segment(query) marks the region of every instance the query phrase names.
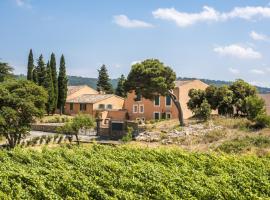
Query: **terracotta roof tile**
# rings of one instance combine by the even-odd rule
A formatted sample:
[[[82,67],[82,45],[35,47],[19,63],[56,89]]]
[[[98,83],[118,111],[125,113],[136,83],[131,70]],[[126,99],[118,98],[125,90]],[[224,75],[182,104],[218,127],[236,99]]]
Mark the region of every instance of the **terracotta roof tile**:
[[[76,92],[85,87],[87,87],[87,85],[79,85],[77,86],[68,86],[67,89],[68,87],[67,96],[68,96],[75,93]]]
[[[67,100],[67,103],[94,103],[104,100],[113,96],[115,95],[112,94],[85,94],[81,95],[72,99]]]

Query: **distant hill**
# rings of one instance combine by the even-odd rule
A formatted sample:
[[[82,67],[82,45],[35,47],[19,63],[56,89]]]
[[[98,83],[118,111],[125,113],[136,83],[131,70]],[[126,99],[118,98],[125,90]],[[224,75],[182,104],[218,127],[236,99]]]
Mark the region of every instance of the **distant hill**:
[[[78,76],[68,76],[68,80],[69,80],[68,84],[71,85],[87,85],[93,88],[96,88],[97,78],[90,78]],[[198,79],[209,85],[221,86],[222,85],[229,85],[233,82],[227,81],[216,80],[204,79]],[[260,93],[264,94],[265,93],[270,93],[270,88],[256,86],[259,92]],[[113,79],[112,78],[111,83],[115,89],[116,88],[118,80],[119,79]],[[177,80],[195,80],[196,78],[179,77]],[[18,78],[25,78],[25,75],[17,75]]]
[[[221,86],[224,85],[230,85],[233,83],[230,81],[224,81],[218,80],[202,79],[198,79],[205,83],[209,85]],[[268,93],[270,93],[270,88],[264,87],[262,87],[256,86],[259,92],[259,93],[263,94]],[[177,80],[194,80],[197,78],[178,77],[180,78],[177,78]]]

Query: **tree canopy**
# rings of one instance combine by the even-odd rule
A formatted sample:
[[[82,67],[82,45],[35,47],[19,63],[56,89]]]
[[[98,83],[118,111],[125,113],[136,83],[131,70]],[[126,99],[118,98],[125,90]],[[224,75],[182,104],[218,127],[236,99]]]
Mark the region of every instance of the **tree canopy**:
[[[12,76],[13,74],[13,68],[6,63],[0,62],[0,82],[4,81],[4,79]]]
[[[34,83],[29,81],[23,80],[10,80],[4,82],[0,84],[0,134],[6,138],[11,148],[15,147],[25,136],[30,130],[30,125],[34,118],[35,117],[41,117],[44,113],[45,104],[47,100],[47,94],[43,87],[38,86]]]
[[[68,81],[66,73],[65,59],[63,55],[62,54],[60,61],[60,65],[58,79],[58,107],[60,110],[60,114],[62,114],[63,113],[66,100],[67,94],[67,83]]]
[[[115,91],[115,94],[119,96],[124,97],[126,96],[126,92],[124,86],[126,80],[124,75],[122,74],[119,80],[118,81],[117,87]]]
[[[110,80],[107,69],[105,65],[102,65],[100,69],[98,70],[98,74],[97,89],[98,92],[102,92],[101,91],[106,93],[107,94],[112,94],[113,92],[113,88],[110,82]]]
[[[169,95],[173,101],[179,113],[179,117],[180,125],[184,125],[182,109],[177,97],[173,94],[172,90],[174,89],[175,85],[176,75],[174,71],[169,67],[164,65],[163,63],[156,59],[148,59],[140,63],[133,65],[125,83],[125,90],[128,92],[134,90],[136,94],[141,94],[144,98],[152,100],[158,95],[164,96]]]
[[[29,54],[28,58],[28,62],[27,73],[27,80],[33,81],[33,71],[35,66],[34,65],[34,61],[32,49],[31,48]]]

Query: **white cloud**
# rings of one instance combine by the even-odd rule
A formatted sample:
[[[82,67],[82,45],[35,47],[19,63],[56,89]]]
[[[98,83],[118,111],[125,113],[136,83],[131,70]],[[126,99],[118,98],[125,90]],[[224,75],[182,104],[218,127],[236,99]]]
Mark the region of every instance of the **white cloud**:
[[[16,5],[20,7],[32,8],[32,7],[29,0],[15,0]]]
[[[211,22],[224,21],[235,18],[242,18],[240,19],[250,20],[256,18],[270,18],[270,7],[237,7],[232,10],[229,12],[220,12],[211,7],[207,6],[204,6],[202,11],[197,13],[189,13],[177,11],[175,8],[160,8],[152,12],[153,16],[158,19],[166,20],[175,22],[178,26],[183,27],[189,26],[195,24],[199,22]]]
[[[249,47],[246,48],[236,44],[232,44],[232,45],[222,47],[218,47],[214,48],[214,51],[219,54],[223,56],[229,56],[236,57],[242,59],[258,59],[262,57],[260,53],[256,51]]]
[[[233,74],[239,74],[241,72],[237,69],[231,68],[227,69]]]
[[[23,6],[24,5],[24,1],[22,0],[16,0],[17,7],[18,6]]]
[[[141,63],[141,61],[139,60],[137,61],[132,61],[130,64],[131,66],[137,64],[137,63]]]
[[[137,20],[133,20],[129,19],[126,15],[116,15],[118,16],[114,16],[114,21],[113,19],[114,23],[115,23],[120,26],[126,28],[149,28],[153,27],[153,25],[149,23],[143,21]]]
[[[250,36],[253,40],[268,41],[269,40],[268,36],[267,36],[263,34],[258,33],[254,31],[253,30],[250,34]]]
[[[266,73],[262,70],[257,69],[254,69],[250,70],[250,73],[260,75],[264,74]]]
[[[219,20],[219,16],[220,14],[212,8],[208,7],[209,6],[204,6],[203,9],[203,11],[199,13],[190,13],[192,14],[178,11],[173,8],[166,8],[164,9],[160,8],[155,11],[152,12],[153,16],[158,19],[168,20],[170,21],[174,21],[178,26],[183,27],[188,26],[194,24],[198,22],[205,21],[217,21]]]

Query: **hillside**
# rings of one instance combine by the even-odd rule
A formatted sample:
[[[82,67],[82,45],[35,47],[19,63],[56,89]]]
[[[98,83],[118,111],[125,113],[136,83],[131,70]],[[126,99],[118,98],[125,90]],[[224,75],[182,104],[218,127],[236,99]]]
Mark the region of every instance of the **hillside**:
[[[93,88],[96,88],[97,78],[92,78],[77,76],[68,76],[68,80],[69,80],[68,84],[71,85],[87,85]],[[229,85],[232,83],[229,81],[214,80],[206,79],[200,79],[200,80],[209,85],[221,86],[222,85]],[[260,93],[264,94],[266,93],[270,93],[270,88],[256,86],[259,92]],[[116,88],[118,80],[119,79],[113,79],[112,78],[111,83],[115,89]],[[194,78],[180,77],[176,79],[179,80],[193,80],[197,78]],[[25,78],[25,75],[17,75],[18,78]]]

